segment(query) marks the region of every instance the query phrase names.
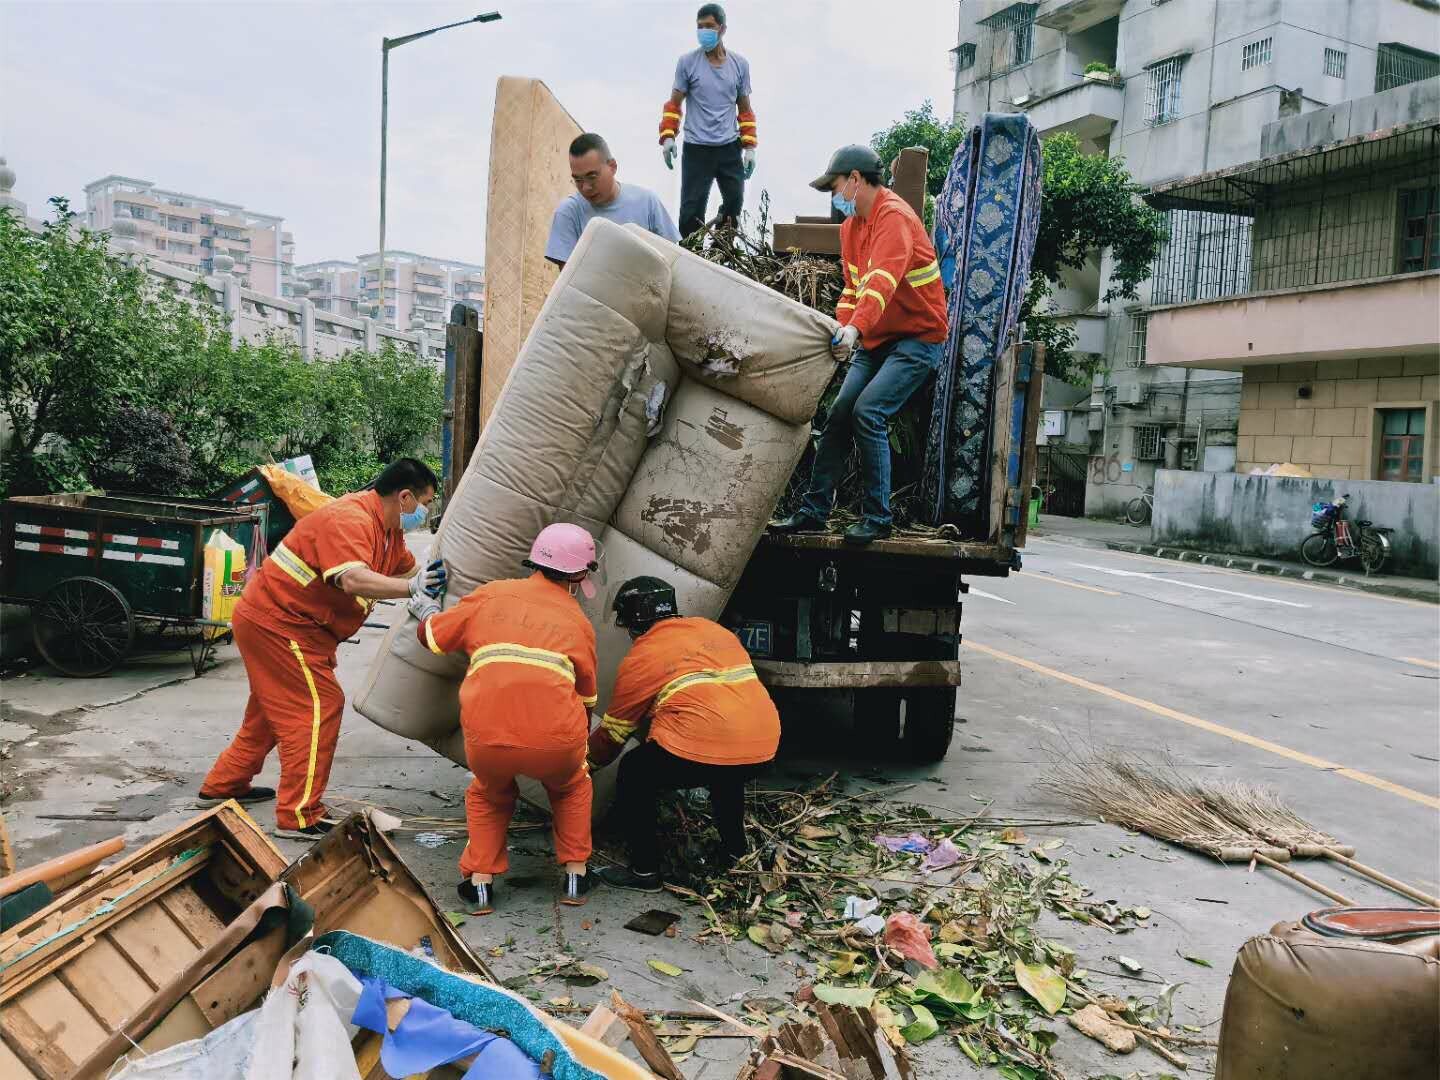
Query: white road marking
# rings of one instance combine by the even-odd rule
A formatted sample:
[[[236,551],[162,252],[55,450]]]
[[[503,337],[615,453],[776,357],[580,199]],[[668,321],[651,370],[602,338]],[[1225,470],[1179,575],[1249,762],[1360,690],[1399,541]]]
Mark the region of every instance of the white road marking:
[[[1001,597],[978,589],[972,586],[965,595],[969,596],[973,596],[995,600],[1002,603],[1014,605],[1013,601]]]
[[[1198,584],[1167,576],[1127,570],[1101,567],[1087,564],[1070,563],[1070,565],[1115,576],[1145,579],[1183,587],[1296,608],[1308,608],[1310,605],[1264,596]]]

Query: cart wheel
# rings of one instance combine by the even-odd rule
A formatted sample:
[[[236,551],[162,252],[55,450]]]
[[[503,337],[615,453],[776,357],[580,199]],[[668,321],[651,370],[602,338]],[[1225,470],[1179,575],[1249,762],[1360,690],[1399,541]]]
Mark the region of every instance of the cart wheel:
[[[34,643],[44,659],[63,674],[74,677],[93,677],[108,673],[128,654],[134,641],[135,629],[130,606],[121,593],[106,581],[91,577],[75,577],[61,581],[50,589],[34,607],[32,621]]]

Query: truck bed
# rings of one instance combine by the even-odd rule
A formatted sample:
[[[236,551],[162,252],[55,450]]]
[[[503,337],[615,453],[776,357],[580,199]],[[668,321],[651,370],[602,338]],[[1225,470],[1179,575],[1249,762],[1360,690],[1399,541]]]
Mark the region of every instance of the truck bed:
[[[793,535],[778,535],[767,533],[762,538],[760,545],[802,551],[825,551],[857,556],[876,556],[882,558],[919,558],[961,563],[964,572],[982,576],[1006,576],[1011,569],[1018,569],[1019,553],[1008,545],[977,541],[955,541],[917,537],[894,537],[862,546],[846,544],[839,533],[808,533]]]

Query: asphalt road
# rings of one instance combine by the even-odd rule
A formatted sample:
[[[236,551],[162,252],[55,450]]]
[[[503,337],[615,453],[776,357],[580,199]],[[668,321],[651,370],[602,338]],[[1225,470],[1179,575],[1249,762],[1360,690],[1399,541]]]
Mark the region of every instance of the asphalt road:
[[[875,762],[863,734],[826,730],[779,763],[776,779],[834,771],[917,787],[900,796],[970,815],[980,809],[1059,821],[1077,817],[1039,783],[1056,758],[1116,747],[1172,762],[1185,772],[1269,784],[1301,815],[1359,849],[1360,859],[1431,892],[1440,891],[1440,607],[1038,539],[1027,547],[1024,571],[1004,579],[975,579],[965,606],[962,687],[955,741],[943,763],[921,767]],[[22,865],[124,831],[133,846],[190,818],[200,778],[238,725],[245,692],[244,671],[231,648],[219,668],[194,681],[183,655],[129,664],[109,680],[67,681],[39,672],[0,684],[0,737],[9,745],[4,780],[15,789],[8,810]],[[1029,829],[1033,840],[1060,839],[1074,876],[1100,898],[1153,909],[1152,926],[1117,937],[1100,928],[1048,920],[1043,929],[1073,948],[1097,991],[1144,996],[1177,981],[1175,1021],[1216,1035],[1230,962],[1244,939],[1328,903],[1270,871],[1231,866],[1105,824]],[[512,834],[513,864],[500,912],[461,927],[503,977],[521,976],[563,945],[610,972],[608,984],[565,992],[585,1006],[616,988],[645,1009],[688,1008],[688,997],[733,1009],[736,995],[787,997],[811,972],[793,956],[772,957],[742,940],[728,951],[693,938],[706,925],[702,913],[678,900],[599,891],[583,910],[555,906],[548,836],[533,829]],[[338,810],[363,802],[382,805],[452,838],[437,849],[419,845],[412,830],[398,834],[400,849],[442,908],[450,908],[463,829],[456,802],[467,774],[423,747],[388,734],[348,711],[330,787]],[[1069,1078],[1177,1072],[1144,1049],[1120,1060],[1061,1024],[1055,1056]],[[684,1067],[692,1080],[730,1080],[744,1041],[703,1040]],[[1339,867],[1306,865],[1307,872],[1360,903],[1393,905],[1401,900]],[[936,1038],[917,1054],[921,1077],[980,1076],[956,1047]],[[683,915],[677,939],[640,939],[620,926],[640,909],[664,906]],[[348,690],[358,686],[383,633],[369,628],[340,652],[339,677]],[[43,820],[40,813],[86,813],[97,806],[153,818],[132,823]],[[680,979],[658,977],[646,965],[654,957],[682,967]],[[1205,1075],[1210,1061],[1192,1052],[1190,1075]],[[1117,954],[1141,963],[1139,975],[1118,968]],[[261,805],[256,819],[270,826],[272,810]],[[275,782],[273,756],[260,781]]]

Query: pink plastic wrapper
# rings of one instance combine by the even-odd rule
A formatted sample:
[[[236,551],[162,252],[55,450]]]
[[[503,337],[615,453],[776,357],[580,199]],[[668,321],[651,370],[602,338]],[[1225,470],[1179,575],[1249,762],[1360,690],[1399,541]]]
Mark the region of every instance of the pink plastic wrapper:
[[[912,833],[905,837],[879,835],[875,837],[875,843],[893,853],[927,853],[934,846],[932,842],[918,833]]]
[[[961,860],[963,854],[950,839],[945,838],[928,854],[922,865],[922,869],[927,871],[949,867]]]
[[[884,943],[923,967],[932,969],[939,966],[929,942],[930,932],[911,912],[901,912],[890,915],[885,927],[883,938]]]

